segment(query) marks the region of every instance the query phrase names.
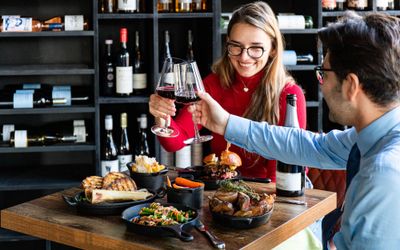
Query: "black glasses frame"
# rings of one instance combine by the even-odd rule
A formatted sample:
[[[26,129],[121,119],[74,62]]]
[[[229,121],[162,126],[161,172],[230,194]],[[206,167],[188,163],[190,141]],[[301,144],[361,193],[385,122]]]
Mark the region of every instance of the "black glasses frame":
[[[258,59],[262,57],[264,55],[265,51],[264,47],[260,46],[251,46],[246,48],[243,46],[239,44],[228,42],[226,44],[226,48],[229,55],[234,56],[238,56],[242,54],[244,49],[245,50],[246,50],[248,56],[254,59]],[[259,57],[251,56],[249,53],[249,49],[250,49],[253,48],[262,49],[262,52],[260,56]],[[229,51],[229,46],[236,46],[240,48],[242,48],[241,49],[240,53],[236,54],[231,53],[230,49]]]
[[[319,82],[321,86],[323,83],[324,75],[324,71],[334,71],[333,69],[323,68],[321,65],[319,66],[314,67],[314,70],[316,74],[317,79]]]

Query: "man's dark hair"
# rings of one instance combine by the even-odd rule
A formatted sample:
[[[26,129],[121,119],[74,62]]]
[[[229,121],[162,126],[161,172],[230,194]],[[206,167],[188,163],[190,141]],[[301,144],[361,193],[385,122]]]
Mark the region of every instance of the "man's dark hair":
[[[330,65],[340,81],[344,79],[348,73],[353,73],[357,75],[364,91],[374,103],[381,105],[385,105],[399,100],[400,90],[400,19],[383,13],[378,13],[368,14],[362,17],[351,11],[347,11],[345,15],[335,23],[328,25],[328,27],[319,31],[318,35],[324,46],[330,52]]]

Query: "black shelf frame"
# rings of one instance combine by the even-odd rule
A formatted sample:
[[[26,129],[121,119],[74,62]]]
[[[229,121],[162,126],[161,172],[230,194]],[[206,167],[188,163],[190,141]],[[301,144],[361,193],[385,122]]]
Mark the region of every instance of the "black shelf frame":
[[[131,96],[129,97],[100,97],[99,99],[99,103],[102,104],[116,104],[141,103],[148,103],[149,99],[149,97],[147,96]]]
[[[76,152],[91,151],[95,151],[96,147],[94,144],[76,144],[66,145],[62,145],[40,146],[31,146],[23,148],[5,147],[0,147],[0,153],[13,153],[11,154],[18,153],[34,153],[55,152]]]
[[[78,113],[93,113],[97,112],[95,107],[85,106],[77,106],[73,105],[75,106],[54,107],[44,108],[32,108],[10,109],[0,109],[0,115],[19,115],[40,114],[53,114],[66,113],[64,114],[71,113],[69,114]]]
[[[3,66],[5,65],[0,66],[0,76],[23,76],[44,75],[95,75],[95,69],[86,65],[75,64],[70,64],[68,65],[17,65]]]
[[[0,32],[0,38],[15,37],[25,37],[29,38],[34,37],[85,37],[87,36],[92,37],[96,34],[95,33],[94,31],[45,31],[41,32]]]

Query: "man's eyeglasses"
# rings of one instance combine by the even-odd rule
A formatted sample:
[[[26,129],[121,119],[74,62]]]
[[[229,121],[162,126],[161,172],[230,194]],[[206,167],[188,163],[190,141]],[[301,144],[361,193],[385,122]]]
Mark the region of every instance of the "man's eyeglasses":
[[[228,42],[226,46],[227,48],[228,54],[232,56],[238,56],[242,54],[244,49],[245,50],[246,50],[249,57],[254,58],[252,59],[257,59],[263,56],[263,55],[265,51],[263,47],[259,46],[251,46],[247,48],[246,48],[241,45],[233,43]]]
[[[331,69],[324,68],[321,66],[317,66],[314,68],[316,75],[316,76],[320,84],[321,85],[322,85],[324,81],[323,82],[324,76],[324,71],[335,71]]]

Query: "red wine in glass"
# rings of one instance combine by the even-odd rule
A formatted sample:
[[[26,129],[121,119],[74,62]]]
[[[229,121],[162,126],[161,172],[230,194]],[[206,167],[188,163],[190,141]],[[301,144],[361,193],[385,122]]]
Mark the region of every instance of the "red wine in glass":
[[[161,96],[162,97],[170,99],[175,100],[175,90],[174,86],[166,86],[162,87],[158,87],[156,90],[157,94]]]
[[[197,96],[178,96],[177,94],[176,98],[176,102],[179,103],[186,105],[190,105],[195,103],[196,102],[200,100],[201,99]]]

